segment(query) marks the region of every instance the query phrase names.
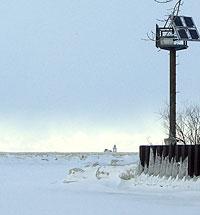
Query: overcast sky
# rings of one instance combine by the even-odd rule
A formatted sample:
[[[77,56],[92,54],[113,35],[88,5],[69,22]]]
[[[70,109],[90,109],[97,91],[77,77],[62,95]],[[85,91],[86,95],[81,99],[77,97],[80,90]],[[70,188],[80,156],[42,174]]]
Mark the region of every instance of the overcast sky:
[[[156,4],[153,0],[42,0],[2,0],[0,4],[0,130],[0,151],[102,151],[106,148],[112,148],[115,143],[120,151],[137,151],[140,144],[147,144],[147,139],[154,143],[161,143],[165,137],[157,113],[164,107],[164,103],[168,100],[168,90],[169,58],[167,50],[158,52],[153,42],[147,42],[140,39],[146,37],[146,33],[154,30],[158,18],[163,18],[167,12],[167,8],[171,8],[173,4],[163,5]],[[178,108],[182,102],[192,102],[199,103],[200,97],[199,73],[200,63],[199,57],[200,43],[190,41],[188,50],[179,52],[177,73]],[[182,10],[182,15],[193,16],[196,24],[200,29],[200,2],[195,0],[186,0]]]

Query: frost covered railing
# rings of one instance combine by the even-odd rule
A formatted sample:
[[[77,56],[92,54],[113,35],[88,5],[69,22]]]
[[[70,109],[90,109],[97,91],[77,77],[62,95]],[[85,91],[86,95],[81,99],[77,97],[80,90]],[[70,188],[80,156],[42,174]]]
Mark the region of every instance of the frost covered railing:
[[[182,178],[186,176],[192,177],[196,176],[200,176],[200,145],[159,145],[149,146],[143,145],[145,146],[140,146],[139,157],[140,155],[139,174],[143,172],[146,174],[158,176],[177,177]]]

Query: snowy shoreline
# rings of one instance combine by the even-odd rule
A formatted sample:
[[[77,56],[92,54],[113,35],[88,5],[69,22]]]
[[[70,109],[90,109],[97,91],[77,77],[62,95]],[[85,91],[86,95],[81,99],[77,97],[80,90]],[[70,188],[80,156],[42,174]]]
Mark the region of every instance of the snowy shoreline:
[[[2,195],[0,195],[0,213],[8,215],[63,215],[67,213],[69,215],[87,215],[94,214],[98,215],[107,214],[119,215],[124,214],[129,214],[132,209],[137,215],[154,214],[160,214],[159,211],[162,210],[162,215],[173,214],[195,214],[200,208],[200,179],[187,179],[167,178],[155,176],[149,176],[144,174],[138,175],[136,173],[138,165],[138,153],[129,154],[87,153],[4,153],[0,153],[0,188]]]

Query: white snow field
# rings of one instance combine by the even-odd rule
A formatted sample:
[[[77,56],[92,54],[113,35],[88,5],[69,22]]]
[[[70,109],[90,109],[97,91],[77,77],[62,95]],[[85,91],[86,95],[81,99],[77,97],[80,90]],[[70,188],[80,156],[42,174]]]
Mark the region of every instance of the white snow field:
[[[81,153],[74,154],[64,153],[0,153],[0,215],[109,215],[127,215],[131,214],[142,215],[148,214],[171,215],[178,215],[199,214],[200,210],[200,180],[196,178],[191,180],[185,178],[181,180],[169,178],[169,179],[136,174],[137,170],[138,154],[134,153],[125,154]]]

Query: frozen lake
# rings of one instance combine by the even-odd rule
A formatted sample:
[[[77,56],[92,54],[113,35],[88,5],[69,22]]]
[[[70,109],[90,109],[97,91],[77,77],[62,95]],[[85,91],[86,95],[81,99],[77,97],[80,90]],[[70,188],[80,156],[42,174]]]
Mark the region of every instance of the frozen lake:
[[[164,215],[173,214],[198,214],[200,210],[200,184],[198,179],[196,182],[192,181],[153,178],[144,176],[134,176],[134,171],[137,167],[138,158],[137,154],[122,155],[86,154],[4,154],[0,154],[0,214],[11,215],[79,215],[83,214],[88,215],[103,215],[112,214],[116,215],[133,214],[141,215],[148,214],[160,214]],[[127,180],[123,180],[123,175],[131,170],[134,178]],[[74,168],[69,175],[69,170]]]

